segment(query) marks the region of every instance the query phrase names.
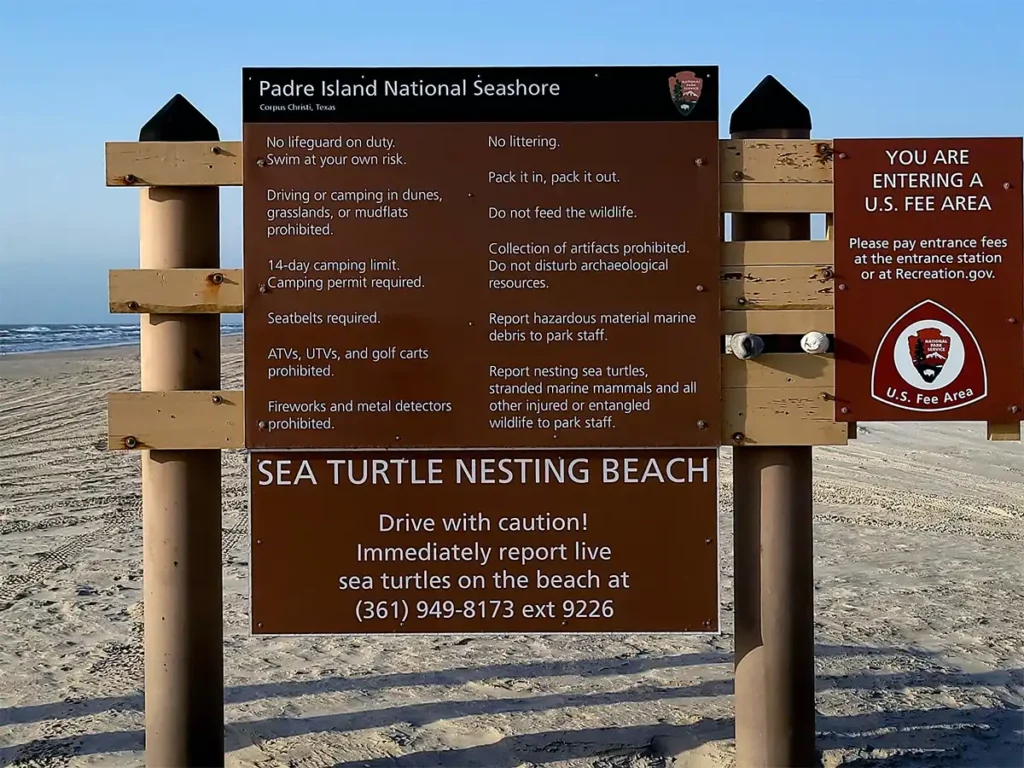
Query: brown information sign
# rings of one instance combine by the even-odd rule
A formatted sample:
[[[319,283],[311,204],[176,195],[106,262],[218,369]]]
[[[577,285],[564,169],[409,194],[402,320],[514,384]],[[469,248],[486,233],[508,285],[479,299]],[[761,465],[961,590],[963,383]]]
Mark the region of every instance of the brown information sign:
[[[834,232],[837,293],[835,299],[836,421],[1019,421],[1024,407],[1024,202],[1022,195],[1022,140],[1018,138],[953,138],[945,139],[837,139],[834,144]]]
[[[720,444],[719,207],[717,69],[704,67],[625,67],[611,68],[244,70],[245,445],[254,449],[568,447],[688,447]]]
[[[586,632],[718,632],[717,453],[716,449],[642,451],[390,452],[259,452],[251,457],[251,568],[253,634]]]

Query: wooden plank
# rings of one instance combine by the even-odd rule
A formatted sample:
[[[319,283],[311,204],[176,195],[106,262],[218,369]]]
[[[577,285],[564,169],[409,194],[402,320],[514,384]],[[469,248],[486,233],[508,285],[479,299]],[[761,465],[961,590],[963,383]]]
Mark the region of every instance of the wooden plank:
[[[818,387],[821,392],[832,392],[835,383],[834,360],[832,354],[818,355],[796,353],[792,354],[764,354],[752,360],[741,360],[730,354],[722,355],[722,384],[724,388],[749,388]]]
[[[746,267],[757,266],[801,265],[805,264],[834,266],[834,244],[827,240],[811,240],[809,241],[754,241],[722,242],[721,247],[721,265],[726,266]]]
[[[113,450],[142,450],[239,449],[244,446],[243,395],[241,391],[186,391],[182,392],[118,392],[108,394],[108,449]],[[831,396],[831,389],[818,386],[749,387],[730,387],[723,390],[723,440],[725,444],[792,445],[840,445],[845,443],[847,425],[833,423],[832,401],[822,398],[822,391]],[[732,438],[737,432],[744,434],[740,443]]]
[[[847,436],[848,440],[853,440],[857,438],[858,434],[858,426],[856,422],[847,422]]]
[[[107,142],[106,147],[106,186],[236,186],[242,183],[242,142]]]
[[[107,142],[106,147],[106,182],[108,186],[199,186],[206,185],[237,186],[242,184],[242,144],[239,140],[218,142]],[[753,184],[805,184],[828,185],[832,180],[831,141],[813,140],[726,140],[720,140],[720,173],[723,182],[745,182]]]
[[[834,331],[834,316],[830,308],[831,294],[816,292],[821,290],[804,267],[776,267],[750,270],[751,279],[729,279],[723,285],[722,333],[801,334],[814,330],[829,333]],[[110,311],[116,313],[237,313],[243,310],[243,272],[239,269],[227,269],[216,273],[209,270],[110,270]],[[741,297],[748,298],[750,309],[731,309]],[[816,301],[820,309],[792,309],[798,305],[813,306]],[[217,284],[210,276],[223,274],[223,283]]]
[[[240,313],[243,307],[242,270],[177,269],[161,270],[126,269],[109,271],[109,304],[111,313]]]
[[[243,274],[241,269],[205,270],[125,270],[110,270],[109,281],[109,306],[112,313],[224,313],[241,312],[243,307]],[[794,243],[768,242],[722,243],[723,261],[730,266],[757,266],[789,261],[794,264],[816,264],[819,269],[830,268],[831,244],[824,241],[807,241]],[[730,286],[728,308],[735,307],[735,299],[742,295],[739,287]],[[787,273],[763,273],[766,281],[778,276],[786,280]],[[748,280],[757,280],[761,275],[755,269]],[[219,274],[222,279],[220,283],[215,282],[214,274]],[[827,260],[813,258],[827,255]],[[722,270],[732,275],[736,270]]]
[[[1015,422],[1013,423],[987,423],[987,439],[991,441],[1021,441],[1021,422]]]
[[[751,183],[723,182],[720,186],[720,209],[725,212],[800,213],[830,213],[833,209],[833,187],[827,184]]]
[[[174,392],[117,392],[108,394],[108,449],[113,450],[140,450],[153,449],[176,450],[201,449],[238,449],[244,447],[243,397],[242,391],[178,391]]]
[[[723,267],[721,275],[721,308],[727,310],[735,309],[788,310],[813,309],[827,309],[833,307],[833,269],[827,265],[807,265],[803,266],[762,266],[745,268]]]
[[[744,296],[752,299],[751,310],[728,309],[722,313],[724,334],[743,332],[786,334],[805,333],[811,329],[829,333],[833,331],[833,316],[828,307],[830,295],[810,296],[817,284],[807,279],[806,268],[786,268],[776,267],[749,271],[756,278],[765,278],[760,285],[753,285],[754,280],[730,280],[723,287],[723,307],[737,307],[736,300]],[[110,270],[110,309],[116,313],[142,313],[241,312],[243,308],[242,286],[243,274],[241,269],[219,270],[224,279],[219,285],[211,280],[212,271],[206,270]],[[793,309],[785,301],[798,282],[790,281],[788,286],[785,281],[794,275],[802,276],[805,299],[799,303],[819,302],[820,309]],[[786,308],[760,311],[761,306]],[[768,283],[776,277],[782,282]],[[747,258],[741,254],[736,259]]]
[[[830,333],[834,332],[834,313],[832,309],[809,310],[730,310],[721,312],[722,334],[731,334],[745,332],[763,334],[804,334],[811,331]]]
[[[746,140],[721,140],[720,145],[720,173],[722,182],[732,181],[754,183],[808,183],[831,184],[833,179],[832,146],[831,141],[811,140],[783,140],[750,139]]]
[[[847,441],[847,424],[834,422],[834,409],[831,389],[826,391],[827,398],[823,398],[821,387],[793,387],[733,388],[723,389],[723,445],[845,445]]]
[[[856,424],[834,423],[832,379],[834,375],[831,356],[791,355],[766,355],[754,361],[742,361],[723,355],[723,445],[841,445],[856,437]],[[186,391],[182,392],[117,392],[108,394],[108,450],[141,450],[238,449],[244,447],[243,391]],[[995,441],[1020,441],[1021,423],[987,424],[987,439]]]

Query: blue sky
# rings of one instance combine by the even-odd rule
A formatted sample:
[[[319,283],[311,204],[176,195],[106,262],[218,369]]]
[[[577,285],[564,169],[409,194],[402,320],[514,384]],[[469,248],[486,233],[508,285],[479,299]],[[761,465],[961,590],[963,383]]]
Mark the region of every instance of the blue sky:
[[[0,0],[0,240],[0,323],[111,322],[106,306],[107,269],[137,266],[137,191],[104,187],[103,142],[136,139],[139,127],[176,92],[183,93],[219,127],[222,139],[240,139],[240,70],[243,66],[713,64],[721,66],[723,136],[731,110],[765,74],[774,74],[811,108],[815,137],[1021,135],[1024,131],[1024,56],[1019,38],[1024,24],[1024,0],[848,0],[679,3],[647,0],[532,1],[450,0],[185,2]],[[241,265],[241,190],[223,190],[222,256],[225,266]]]

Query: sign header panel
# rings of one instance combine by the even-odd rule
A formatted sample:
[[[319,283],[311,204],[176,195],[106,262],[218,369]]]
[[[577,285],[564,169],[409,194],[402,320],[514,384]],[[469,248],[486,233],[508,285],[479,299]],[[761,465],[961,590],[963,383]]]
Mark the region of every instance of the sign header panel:
[[[671,66],[577,67],[389,68],[243,68],[243,122],[317,123],[464,122],[587,122],[718,121],[718,66]]]

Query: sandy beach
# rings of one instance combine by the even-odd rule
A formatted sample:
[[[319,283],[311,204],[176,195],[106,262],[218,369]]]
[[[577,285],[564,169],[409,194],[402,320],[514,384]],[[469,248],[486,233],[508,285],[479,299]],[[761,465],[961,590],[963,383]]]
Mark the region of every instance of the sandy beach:
[[[719,636],[531,637],[253,638],[248,635],[246,468],[242,452],[224,453],[223,534],[227,746],[231,766],[425,766],[650,768],[732,766],[731,466],[728,449],[722,459],[723,633]],[[818,741],[826,766],[1024,766],[1024,449],[1021,444],[985,442],[983,425],[867,425],[848,447],[816,450],[815,560]],[[141,500],[138,456],[105,450],[105,393],[138,388],[138,349],[126,348],[0,357],[0,766],[137,766],[143,764]],[[241,388],[241,344],[236,337],[224,342],[224,387]]]

